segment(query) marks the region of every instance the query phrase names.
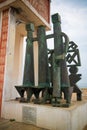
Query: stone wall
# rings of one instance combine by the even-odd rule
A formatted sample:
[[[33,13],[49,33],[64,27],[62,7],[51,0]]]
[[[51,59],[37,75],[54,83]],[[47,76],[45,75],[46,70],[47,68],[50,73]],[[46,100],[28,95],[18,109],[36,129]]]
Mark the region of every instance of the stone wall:
[[[82,101],[87,100],[87,88],[80,88],[80,89],[82,92]],[[77,95],[78,94],[74,93],[72,95],[72,102],[73,100],[75,104],[77,101]]]
[[[82,93],[83,99],[87,99],[87,88],[83,88],[81,89]]]

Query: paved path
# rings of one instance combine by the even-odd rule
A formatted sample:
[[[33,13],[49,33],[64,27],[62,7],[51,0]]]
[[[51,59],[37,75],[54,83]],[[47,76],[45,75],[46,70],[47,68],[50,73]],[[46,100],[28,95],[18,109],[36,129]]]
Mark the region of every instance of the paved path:
[[[22,123],[17,122],[13,120],[10,120],[0,119],[0,130],[47,130],[42,128],[36,127],[33,125]]]

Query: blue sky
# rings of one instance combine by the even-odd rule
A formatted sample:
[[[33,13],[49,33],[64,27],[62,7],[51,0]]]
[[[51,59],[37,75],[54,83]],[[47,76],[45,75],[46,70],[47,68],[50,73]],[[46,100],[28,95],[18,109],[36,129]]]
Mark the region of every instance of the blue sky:
[[[51,15],[55,13],[59,13],[61,17],[62,23],[61,22],[62,31],[66,33],[69,37],[70,41],[74,41],[77,44],[80,51],[81,64],[81,68],[80,66],[79,69],[78,73],[82,74],[82,79],[78,82],[78,86],[81,87],[87,87],[87,47],[86,49],[87,41],[87,1],[85,0],[51,0]]]

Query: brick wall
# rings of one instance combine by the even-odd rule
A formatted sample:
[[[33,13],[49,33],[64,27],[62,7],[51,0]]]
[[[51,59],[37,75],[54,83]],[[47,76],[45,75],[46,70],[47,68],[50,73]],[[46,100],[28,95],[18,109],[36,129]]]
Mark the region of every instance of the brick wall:
[[[6,10],[2,12],[2,25],[1,32],[0,45],[0,113],[1,111],[1,107],[2,99],[2,95],[3,87],[4,77],[5,63],[6,49],[7,38],[8,30],[8,10]]]
[[[0,4],[1,3],[5,1],[7,0],[0,0]]]
[[[49,23],[50,23],[50,0],[26,0],[30,2],[30,3],[42,17]],[[0,3],[7,1],[5,0],[0,0]]]
[[[50,21],[50,0],[28,0],[30,3],[37,11],[49,24]]]

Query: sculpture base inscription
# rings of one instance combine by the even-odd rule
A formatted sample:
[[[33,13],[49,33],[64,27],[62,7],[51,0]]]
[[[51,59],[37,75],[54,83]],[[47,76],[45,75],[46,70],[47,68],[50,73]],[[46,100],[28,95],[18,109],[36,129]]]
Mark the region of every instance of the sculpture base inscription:
[[[30,107],[28,107],[24,106],[22,110],[23,115],[22,119],[24,120],[22,121],[27,123],[36,125],[36,112],[37,112],[36,108]]]

